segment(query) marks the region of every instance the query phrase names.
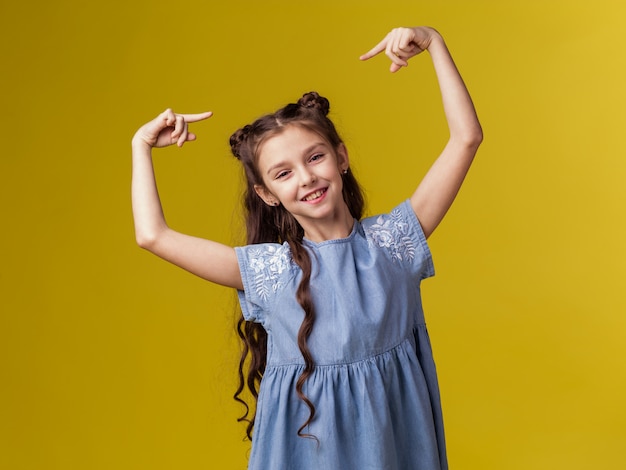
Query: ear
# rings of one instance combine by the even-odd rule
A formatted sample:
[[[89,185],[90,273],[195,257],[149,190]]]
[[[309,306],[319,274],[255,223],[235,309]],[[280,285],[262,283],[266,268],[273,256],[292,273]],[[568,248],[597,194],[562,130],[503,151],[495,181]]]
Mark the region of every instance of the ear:
[[[277,198],[270,192],[269,192],[265,186],[256,184],[254,187],[256,193],[267,205],[272,206],[278,206],[279,202]]]
[[[348,152],[345,144],[341,143],[336,149],[337,159],[337,164],[340,172],[343,173],[348,170],[349,166],[349,161]]]

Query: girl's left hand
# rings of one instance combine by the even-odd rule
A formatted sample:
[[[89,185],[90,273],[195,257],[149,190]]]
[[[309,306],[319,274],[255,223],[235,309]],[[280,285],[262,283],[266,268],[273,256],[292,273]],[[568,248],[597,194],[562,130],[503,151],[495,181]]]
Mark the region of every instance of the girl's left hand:
[[[392,60],[390,71],[393,73],[409,65],[407,60],[419,54],[428,48],[434,36],[438,35],[437,31],[429,27],[416,27],[414,28],[396,28],[386,35],[384,39],[368,52],[360,56],[360,60],[367,60],[384,51],[387,56]]]

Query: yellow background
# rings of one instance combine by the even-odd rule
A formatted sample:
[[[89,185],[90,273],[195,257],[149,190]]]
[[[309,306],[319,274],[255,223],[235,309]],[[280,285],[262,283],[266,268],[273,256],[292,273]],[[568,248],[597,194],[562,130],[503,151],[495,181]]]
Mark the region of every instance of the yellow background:
[[[182,231],[230,243],[236,240],[241,175],[226,142],[234,129],[314,88],[331,99],[333,116],[350,149],[353,167],[367,190],[370,214],[388,209],[410,194],[446,140],[446,130],[429,57],[420,57],[398,75],[390,75],[383,57],[361,64],[356,58],[397,25],[432,24],[444,34],[475,101],[487,137],[456,204],[431,240],[438,275],[424,284],[425,305],[440,376],[451,468],[461,469],[581,469],[620,468],[625,464],[626,412],[625,182],[626,64],[623,2],[613,1],[316,1],[63,2],[3,2],[0,7],[1,117],[0,193],[2,226],[0,252],[0,469],[242,469],[249,449],[236,418],[241,410],[232,400],[238,351],[232,332],[235,300],[231,292],[204,282],[142,251],[134,243],[129,197],[131,137],[137,127],[167,107],[186,112],[215,111],[212,120],[194,126],[200,140],[181,149],[167,149],[156,153],[157,174],[169,224]]]

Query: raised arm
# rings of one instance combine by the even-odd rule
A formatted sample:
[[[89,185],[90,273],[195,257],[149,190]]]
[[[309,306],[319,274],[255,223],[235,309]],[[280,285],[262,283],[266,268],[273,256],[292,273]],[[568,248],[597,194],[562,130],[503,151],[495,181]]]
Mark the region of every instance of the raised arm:
[[[212,113],[192,114],[176,114],[168,109],[153,120],[141,127],[132,139],[132,204],[136,238],[139,246],[176,265],[207,280],[223,285],[240,289],[243,287],[235,252],[233,248],[219,243],[183,234],[170,229],[166,223],[157,189],[152,161],[152,148],[176,144],[181,148],[185,142],[196,140],[196,135],[188,131],[188,124],[209,118]]]
[[[383,51],[392,61],[390,71],[395,72],[408,65],[408,59],[426,50],[430,53],[440,87],[444,110],[450,133],[449,139],[444,149],[421,182],[411,197],[411,203],[427,237],[433,232],[445,215],[455,198],[467,173],[482,139],[482,130],[469,94],[457,69],[441,35],[432,28],[424,27],[415,28],[397,28],[390,32],[380,43],[360,58],[366,60]]]

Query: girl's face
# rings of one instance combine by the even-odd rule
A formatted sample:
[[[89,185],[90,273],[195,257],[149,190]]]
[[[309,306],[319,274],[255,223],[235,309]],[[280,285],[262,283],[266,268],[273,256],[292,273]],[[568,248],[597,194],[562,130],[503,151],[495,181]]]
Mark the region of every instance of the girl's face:
[[[336,149],[318,134],[306,128],[291,124],[281,133],[271,137],[261,144],[259,151],[258,167],[265,185],[255,185],[255,191],[269,205],[274,206],[280,203],[292,214],[304,229],[306,236],[310,224],[329,223],[346,220],[346,215],[349,211],[343,199],[342,191],[343,183],[341,173],[349,167],[347,152],[343,144]]]

